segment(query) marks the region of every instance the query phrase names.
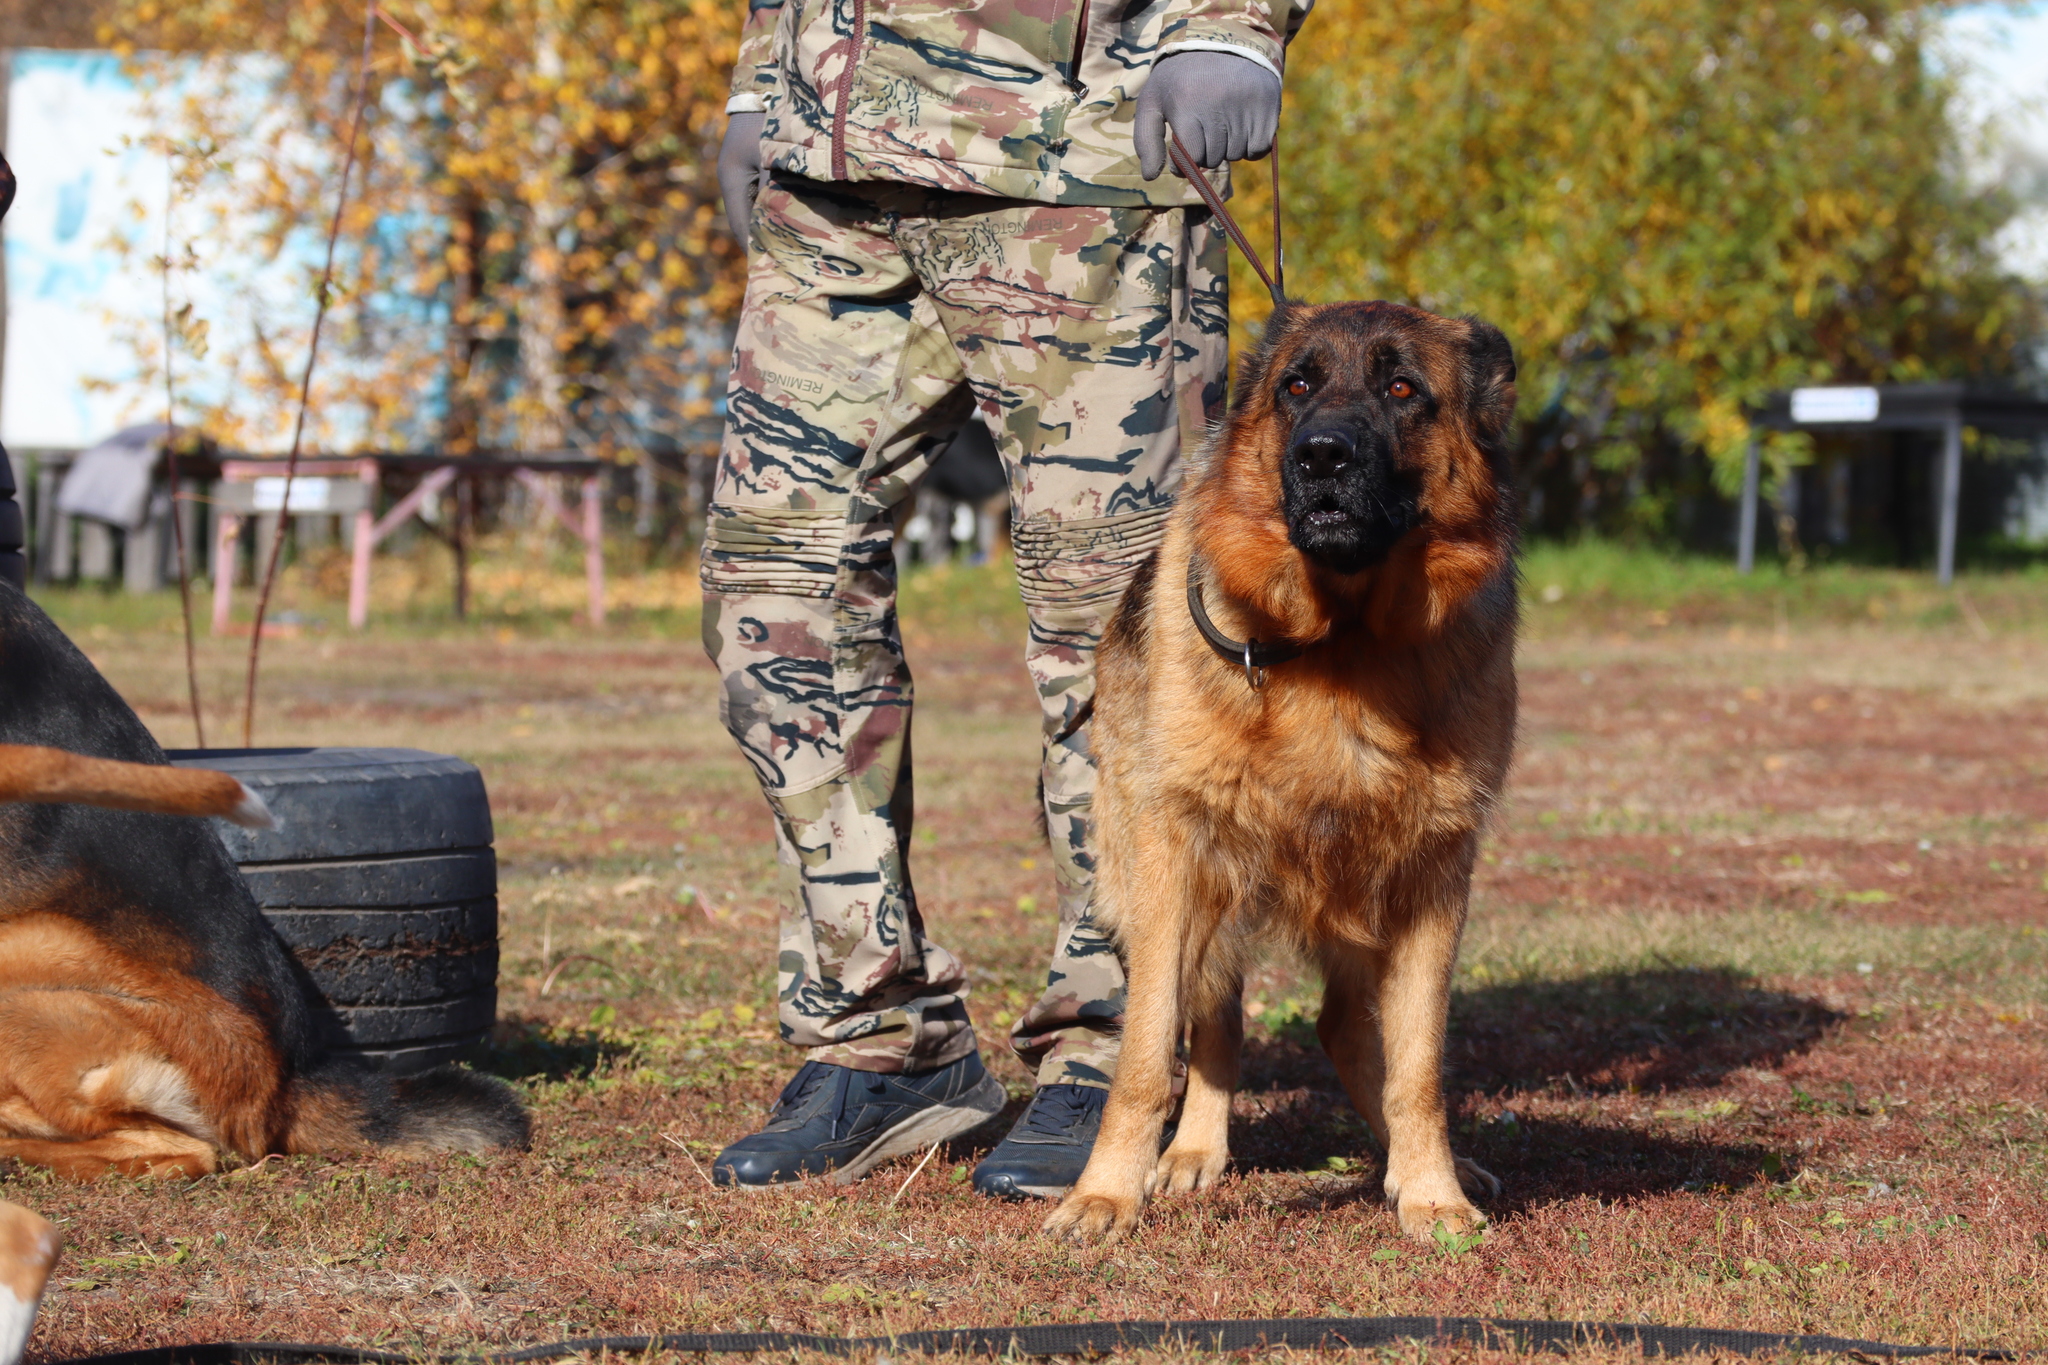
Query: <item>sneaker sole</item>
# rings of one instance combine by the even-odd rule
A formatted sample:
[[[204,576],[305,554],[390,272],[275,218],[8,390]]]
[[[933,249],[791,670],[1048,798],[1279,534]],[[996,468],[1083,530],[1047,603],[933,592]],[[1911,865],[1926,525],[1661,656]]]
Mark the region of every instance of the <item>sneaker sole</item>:
[[[1016,1199],[1033,1198],[1043,1200],[1061,1200],[1068,1194],[1073,1186],[1063,1185],[1061,1186],[1013,1186],[1014,1195],[998,1195],[992,1197]]]
[[[994,1076],[985,1074],[981,1083],[951,1103],[923,1110],[888,1130],[844,1166],[835,1168],[822,1178],[833,1184],[848,1185],[858,1182],[880,1164],[895,1157],[930,1146],[975,1129],[1000,1112],[1008,1102],[1007,1092]],[[749,1193],[791,1188],[800,1183],[796,1179],[755,1184],[731,1184],[720,1187]]]

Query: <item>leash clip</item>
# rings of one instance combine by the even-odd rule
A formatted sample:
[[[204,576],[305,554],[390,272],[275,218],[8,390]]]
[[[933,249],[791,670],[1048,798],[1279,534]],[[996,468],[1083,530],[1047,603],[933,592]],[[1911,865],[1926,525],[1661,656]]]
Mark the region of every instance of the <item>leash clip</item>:
[[[1257,643],[1255,639],[1247,639],[1243,651],[1243,665],[1246,682],[1255,691],[1262,690],[1267,677],[1267,668],[1254,665],[1253,656]]]

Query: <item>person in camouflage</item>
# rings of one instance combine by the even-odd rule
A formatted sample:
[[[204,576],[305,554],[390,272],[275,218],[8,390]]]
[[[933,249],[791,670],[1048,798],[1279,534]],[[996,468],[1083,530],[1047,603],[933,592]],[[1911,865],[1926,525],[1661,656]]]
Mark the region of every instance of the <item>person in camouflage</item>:
[[[721,717],[754,768],[775,815],[787,896],[778,967],[781,1030],[809,1055],[766,1126],[714,1160],[718,1181],[750,1188],[817,1172],[854,1180],[885,1159],[975,1127],[1003,1106],[1004,1092],[980,1064],[959,961],[927,936],[909,874],[912,690],[895,615],[894,527],[930,464],[968,420],[987,424],[1007,468],[1017,575],[1030,622],[1025,659],[1042,704],[1044,808],[1060,896],[1060,925],[1046,989],[1011,1032],[1040,1089],[1019,1127],[976,1171],[976,1187],[998,1195],[1056,1194],[1083,1166],[1114,1065],[1124,977],[1114,949],[1087,916],[1093,872],[1087,825],[1095,778],[1087,727],[1095,644],[1131,576],[1156,545],[1179,482],[1181,454],[1221,412],[1227,351],[1225,241],[1187,181],[1160,177],[1168,122],[1205,167],[1267,150],[1277,118],[1282,31],[1263,0],[1172,0],[1147,8],[990,0],[973,10],[927,0],[755,0],[736,69],[721,173],[735,230],[749,243],[749,274],[728,387],[727,423],[702,559],[705,646],[722,674]]]

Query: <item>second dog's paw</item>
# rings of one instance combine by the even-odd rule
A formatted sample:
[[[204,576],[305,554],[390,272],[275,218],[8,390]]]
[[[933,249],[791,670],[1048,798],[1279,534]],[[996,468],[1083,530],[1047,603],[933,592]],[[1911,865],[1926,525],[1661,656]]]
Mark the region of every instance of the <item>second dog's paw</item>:
[[[1152,1188],[1155,1193],[1179,1193],[1209,1188],[1219,1180],[1228,1163],[1228,1150],[1177,1150],[1170,1146],[1160,1157],[1153,1173]]]
[[[1474,1198],[1494,1198],[1499,1196],[1503,1187],[1500,1180],[1472,1159],[1465,1157],[1454,1157],[1454,1163],[1460,1185],[1467,1195]]]
[[[1069,1195],[1045,1221],[1042,1229],[1049,1235],[1081,1245],[1111,1243],[1137,1227],[1143,1199],[1078,1193]]]

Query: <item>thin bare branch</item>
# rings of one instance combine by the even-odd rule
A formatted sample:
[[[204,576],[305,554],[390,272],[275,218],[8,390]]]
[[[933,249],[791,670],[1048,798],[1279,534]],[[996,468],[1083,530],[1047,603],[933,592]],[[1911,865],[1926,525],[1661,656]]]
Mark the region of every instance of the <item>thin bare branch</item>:
[[[260,588],[250,638],[244,702],[243,747],[253,747],[254,719],[262,634],[288,524],[291,492],[303,446],[303,438],[321,337],[332,294],[335,256],[360,135],[367,111],[375,27],[380,11],[376,0],[369,0],[365,10],[357,86],[335,207],[330,225],[306,364],[303,371],[292,440],[287,460],[282,501]]]
[[[715,1190],[717,1186],[710,1176],[705,1171],[683,1141],[667,1133],[661,1133],[662,1138],[681,1151],[689,1161],[692,1167],[707,1186]]]
[[[190,596],[190,568],[179,501],[180,481],[178,462],[174,375],[174,344],[171,279],[173,242],[173,214],[177,183],[174,142],[165,141],[166,177],[164,240],[162,264],[163,300],[165,411],[165,449],[171,501],[170,513],[177,566],[183,630],[184,655],[196,747],[207,748],[195,654],[194,631]]]

